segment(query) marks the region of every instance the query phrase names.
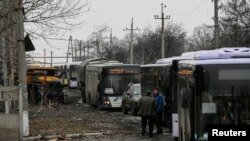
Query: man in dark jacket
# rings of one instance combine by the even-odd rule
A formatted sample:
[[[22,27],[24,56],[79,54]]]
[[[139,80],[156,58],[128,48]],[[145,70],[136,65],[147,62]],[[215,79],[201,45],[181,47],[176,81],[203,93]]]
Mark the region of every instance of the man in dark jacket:
[[[146,126],[148,121],[149,131],[149,137],[152,137],[153,135],[153,121],[154,121],[153,117],[155,113],[154,114],[155,110],[155,101],[154,97],[151,96],[151,92],[149,90],[146,95],[141,98],[139,102],[139,108],[138,115],[142,116],[141,117],[141,120],[142,134],[144,136],[146,132]]]
[[[164,101],[163,97],[159,94],[159,90],[158,88],[154,88],[153,90],[153,94],[155,98],[156,105],[156,109],[154,119],[155,124],[157,128],[157,134],[162,134],[163,132],[161,125],[162,117],[163,110],[164,106]]]

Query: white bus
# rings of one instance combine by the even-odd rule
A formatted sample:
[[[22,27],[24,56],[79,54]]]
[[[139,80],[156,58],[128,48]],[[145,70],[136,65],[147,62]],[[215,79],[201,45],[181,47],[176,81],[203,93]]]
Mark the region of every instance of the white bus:
[[[84,103],[85,101],[91,105],[98,106],[100,109],[105,108],[121,108],[122,104],[122,96],[123,92],[129,83],[139,83],[140,81],[140,65],[123,64],[119,62],[115,61],[105,60],[97,60],[86,63],[82,63],[81,68],[80,74],[81,72],[80,81],[82,85],[82,98]]]
[[[160,93],[164,98],[165,101],[163,119],[162,117],[163,123],[163,125],[169,128],[171,132],[172,126],[172,113],[176,112],[177,109],[173,106],[172,96],[176,94],[177,94],[177,81],[174,81],[177,77],[176,73],[178,69],[178,61],[190,59],[190,57],[187,57],[177,56],[175,57],[166,58],[162,59],[158,59],[155,64],[151,64],[141,65],[141,88],[142,94],[145,94],[149,89],[150,91],[154,88],[159,88],[160,92]]]
[[[200,140],[204,141],[208,140],[208,132],[207,125],[222,125],[226,124],[235,125],[250,125],[250,53],[250,48],[223,48],[219,49],[206,51],[199,51],[182,55],[194,58],[191,60],[179,61],[178,80],[178,94],[174,95],[178,100],[177,104],[178,110],[177,116],[178,120],[178,131],[179,141],[196,141]]]
[[[69,87],[70,88],[78,88],[79,86],[78,75],[79,69],[79,65],[83,62],[81,61],[76,61],[78,62],[61,63],[63,64],[54,65],[54,67],[55,67],[57,71],[57,75],[60,77],[62,85],[65,86]]]

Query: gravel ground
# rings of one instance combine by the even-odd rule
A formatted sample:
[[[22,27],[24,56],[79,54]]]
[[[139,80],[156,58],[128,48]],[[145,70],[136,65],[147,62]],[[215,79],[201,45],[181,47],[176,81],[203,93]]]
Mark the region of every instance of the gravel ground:
[[[120,110],[110,111],[100,111],[93,107],[90,107],[89,105],[81,103],[80,92],[77,90],[69,90],[65,89],[66,98],[65,99],[66,104],[53,103],[48,107],[42,107],[39,113],[40,105],[30,108],[30,136],[36,136],[41,135],[42,139],[51,138],[59,138],[65,139],[65,136],[70,135],[74,138],[83,138],[87,139],[91,137],[92,138],[121,138],[136,137],[141,136],[140,133],[141,129],[140,122],[140,117],[136,116],[124,115]]]

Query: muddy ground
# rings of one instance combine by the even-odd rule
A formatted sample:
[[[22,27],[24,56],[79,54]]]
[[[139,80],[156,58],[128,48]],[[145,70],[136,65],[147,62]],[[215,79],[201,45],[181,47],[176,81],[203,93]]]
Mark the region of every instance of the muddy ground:
[[[80,92],[77,90],[69,90],[65,89],[66,98],[65,99],[65,104],[52,103],[49,107],[42,106],[42,108],[38,105],[34,107],[30,107],[30,135],[33,136],[41,135],[43,137],[54,135],[59,135],[62,137],[67,134],[82,134],[89,135],[86,133],[90,133],[90,135],[96,134],[96,138],[102,136],[107,137],[140,136],[141,127],[140,124],[140,117],[127,115],[122,114],[120,109],[113,111],[100,111],[95,108],[90,106],[86,104],[82,104],[81,101]]]

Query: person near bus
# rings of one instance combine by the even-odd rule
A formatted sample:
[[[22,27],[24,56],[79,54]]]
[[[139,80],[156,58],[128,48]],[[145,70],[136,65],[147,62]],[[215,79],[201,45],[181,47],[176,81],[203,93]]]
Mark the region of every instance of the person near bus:
[[[161,124],[163,111],[164,105],[164,100],[163,95],[162,97],[159,93],[159,88],[154,88],[153,91],[153,97],[154,95],[156,105],[154,118],[154,122],[157,128],[157,132],[155,133],[159,134],[162,134],[163,132]]]
[[[145,94],[147,95],[142,96],[142,97],[139,102],[139,108],[138,115],[142,116],[141,117],[141,122],[142,132],[141,132],[143,136],[146,134],[146,128],[148,122],[149,133],[148,131],[149,138],[150,137],[154,136],[153,135],[153,126],[154,120],[153,118],[155,114],[155,101],[154,96],[153,98],[150,91],[149,91]]]

